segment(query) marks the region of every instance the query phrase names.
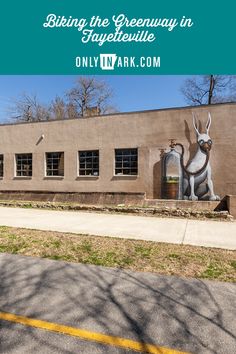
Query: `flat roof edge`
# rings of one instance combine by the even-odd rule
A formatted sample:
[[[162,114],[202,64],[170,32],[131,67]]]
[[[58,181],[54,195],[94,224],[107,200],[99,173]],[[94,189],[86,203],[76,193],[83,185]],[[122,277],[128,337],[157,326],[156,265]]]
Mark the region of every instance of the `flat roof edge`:
[[[203,105],[187,106],[175,107],[171,107],[155,109],[151,109],[138,111],[118,112],[99,115],[89,116],[91,117],[85,117],[71,118],[61,120],[63,121],[70,121],[90,119],[96,118],[107,117],[117,116],[124,115],[129,115],[141,113],[149,113],[154,112],[169,111],[174,110],[178,111],[179,110],[196,109],[208,107],[220,106],[227,105],[236,105],[236,102],[224,102],[222,103],[218,103],[207,105],[208,104]],[[54,120],[46,120],[38,121],[24,122],[4,123],[0,124],[0,128],[2,126],[11,126],[28,124],[47,123],[51,123],[61,121],[57,119]]]

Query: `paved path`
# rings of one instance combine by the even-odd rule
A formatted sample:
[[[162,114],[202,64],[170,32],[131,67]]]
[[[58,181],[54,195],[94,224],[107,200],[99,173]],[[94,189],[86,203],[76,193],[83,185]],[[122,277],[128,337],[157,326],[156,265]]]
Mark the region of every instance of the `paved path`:
[[[139,239],[180,244],[184,244],[231,249],[236,249],[236,222],[205,221],[181,219],[152,217],[96,213],[64,211],[54,211],[34,209],[0,207],[0,225],[46,230],[87,234],[116,237]]]
[[[0,314],[4,312],[68,326],[107,335],[130,339],[136,341],[198,354],[231,354],[236,353],[236,329],[235,325],[236,311],[236,284],[224,283],[155,275],[156,274],[134,272],[117,269],[69,263],[16,255],[0,254]],[[0,319],[0,352],[6,354],[53,354],[85,354],[94,353],[123,354],[134,353],[134,351],[97,343],[22,325]],[[160,354],[164,352],[155,351]]]

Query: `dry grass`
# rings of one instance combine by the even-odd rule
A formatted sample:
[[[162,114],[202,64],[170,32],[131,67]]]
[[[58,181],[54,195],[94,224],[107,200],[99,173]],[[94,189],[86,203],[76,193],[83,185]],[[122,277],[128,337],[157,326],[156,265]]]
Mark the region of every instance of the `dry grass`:
[[[204,278],[234,282],[236,281],[236,252],[232,251],[210,248],[171,244],[103,237],[44,231],[5,227],[3,225],[0,229],[0,252],[18,254],[75,262],[130,269],[129,270],[155,272],[161,274],[182,276],[187,277]]]

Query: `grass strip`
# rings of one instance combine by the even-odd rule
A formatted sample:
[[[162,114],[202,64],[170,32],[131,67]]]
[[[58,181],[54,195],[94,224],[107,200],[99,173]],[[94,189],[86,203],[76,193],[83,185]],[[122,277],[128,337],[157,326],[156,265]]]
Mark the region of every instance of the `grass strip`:
[[[39,257],[78,263],[99,265],[102,266],[123,268],[135,271],[154,272],[160,274],[209,279],[232,282],[236,282],[236,251],[225,250],[221,249],[162,243],[147,241],[85,235],[25,229],[0,226],[0,252]]]

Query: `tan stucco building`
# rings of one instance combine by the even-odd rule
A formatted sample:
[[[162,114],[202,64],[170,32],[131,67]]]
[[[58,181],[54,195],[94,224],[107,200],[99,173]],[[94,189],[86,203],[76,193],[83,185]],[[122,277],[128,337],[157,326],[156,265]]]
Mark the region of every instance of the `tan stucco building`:
[[[145,193],[147,198],[161,198],[161,170],[160,149],[168,149],[169,139],[174,138],[185,146],[186,151],[185,162],[193,155],[196,148],[196,138],[192,123],[192,111],[197,115],[204,129],[209,110],[212,117],[210,134],[214,144],[210,155],[215,192],[222,197],[228,194],[236,194],[236,104],[216,104],[218,105],[166,109],[88,117],[79,119],[5,125],[0,125],[0,150],[2,166],[2,176],[0,182],[0,191],[30,191],[91,193],[89,192],[110,193]]]

